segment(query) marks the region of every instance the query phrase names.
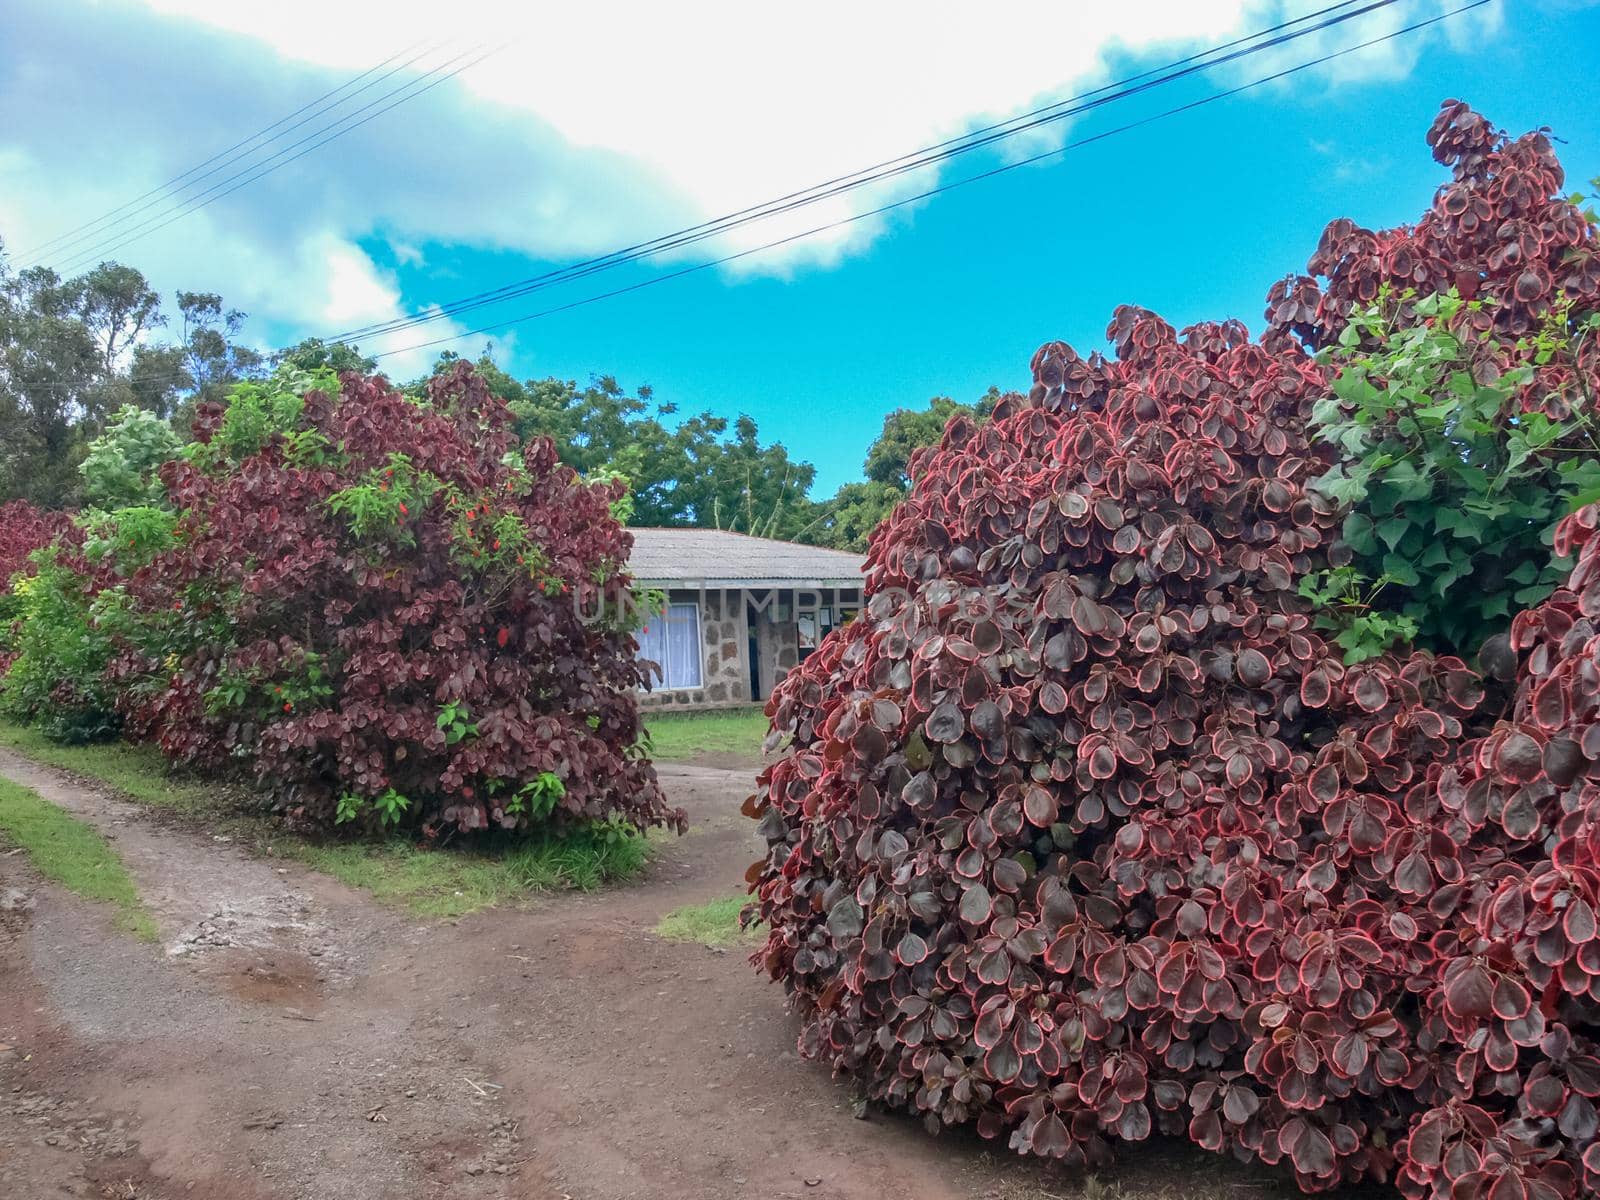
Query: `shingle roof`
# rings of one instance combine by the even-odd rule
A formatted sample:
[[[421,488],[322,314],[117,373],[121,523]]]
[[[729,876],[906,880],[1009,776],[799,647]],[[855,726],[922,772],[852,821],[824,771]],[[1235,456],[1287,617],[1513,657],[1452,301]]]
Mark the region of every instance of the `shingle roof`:
[[[861,585],[864,557],[846,552],[707,528],[633,528],[634,546],[628,566],[635,579],[646,584],[687,583],[715,586],[782,586],[799,585],[856,587]]]

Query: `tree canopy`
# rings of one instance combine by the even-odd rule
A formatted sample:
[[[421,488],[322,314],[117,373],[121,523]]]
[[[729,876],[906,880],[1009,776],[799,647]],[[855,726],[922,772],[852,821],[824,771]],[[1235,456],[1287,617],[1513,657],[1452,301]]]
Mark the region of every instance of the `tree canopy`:
[[[730,420],[707,411],[679,418],[676,404],[658,401],[648,385],[629,393],[613,376],[595,376],[586,385],[553,377],[519,382],[484,355],[476,367],[514,413],[519,437],[550,436],[562,460],[586,477],[614,473],[626,479],[633,495],[632,525],[711,527],[792,539],[811,518],[814,506],[806,497],[816,475],[813,464],[793,459],[781,442],[762,443],[756,421],[745,414]],[[440,369],[451,366],[455,355],[441,355]]]
[[[45,266],[11,271],[0,243],[0,499],[22,498],[46,508],[72,507],[84,500],[79,464],[112,415],[130,406],[162,420],[176,417],[181,428],[196,402],[221,399],[235,382],[261,373],[263,357],[239,341],[245,313],[225,308],[220,295],[180,290],[174,297],[178,320],[174,331],[159,296],[138,269],[108,262],[67,280]]]
[[[246,344],[242,332],[245,315],[212,292],[179,290],[165,303],[140,270],[110,261],[69,280],[44,267],[12,272],[0,244],[0,500],[19,497],[47,509],[71,508],[105,499],[86,492],[81,465],[106,436],[164,449],[169,441],[187,442],[196,407],[205,402],[227,403],[232,387],[284,364],[305,372],[373,372],[377,363],[353,346],[311,337],[269,356]],[[845,483],[830,498],[811,498],[817,470],[777,440],[764,440],[753,416],[722,416],[708,410],[687,413],[642,385],[630,391],[611,375],[597,374],[584,383],[557,377],[517,379],[484,353],[475,367],[493,392],[508,403],[519,439],[549,436],[561,460],[588,478],[621,477],[631,490],[629,522],[636,526],[710,527],[862,551],[872,531],[910,491],[915,451],[936,444],[952,416],[987,417],[1001,394],[993,388],[970,405],[944,396],[889,412],[863,463],[864,479]],[[421,398],[431,378],[454,368],[460,356],[446,351],[430,375],[407,386],[407,393]],[[137,474],[117,486],[136,491],[143,484]]]

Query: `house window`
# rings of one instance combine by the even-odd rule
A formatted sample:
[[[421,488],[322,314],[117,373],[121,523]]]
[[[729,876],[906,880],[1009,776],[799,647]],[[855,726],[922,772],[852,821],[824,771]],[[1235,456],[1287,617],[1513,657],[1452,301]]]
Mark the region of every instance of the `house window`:
[[[658,686],[668,689],[690,689],[702,686],[702,664],[699,607],[697,603],[668,603],[663,612],[651,618],[638,635],[639,658],[660,664],[662,676]]]

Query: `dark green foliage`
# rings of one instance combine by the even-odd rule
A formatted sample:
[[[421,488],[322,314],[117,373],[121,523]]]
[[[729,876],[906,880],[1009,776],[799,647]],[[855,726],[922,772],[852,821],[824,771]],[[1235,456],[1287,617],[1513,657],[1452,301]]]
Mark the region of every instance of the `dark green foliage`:
[[[491,389],[508,403],[521,438],[550,437],[561,460],[586,477],[619,476],[628,483],[633,505],[629,523],[636,526],[690,526],[720,528],[778,538],[792,538],[809,518],[808,492],[816,472],[811,464],[791,459],[782,443],[762,444],[756,422],[743,414],[731,422],[708,411],[678,419],[677,405],[657,402],[648,385],[629,395],[612,376],[596,377],[586,386],[553,378],[518,383],[486,357],[477,366]],[[456,357],[441,355],[441,369],[448,369]]]
[[[1336,608],[1330,619],[1350,662],[1377,655],[1398,638],[1443,652],[1471,655],[1518,610],[1548,597],[1570,564],[1550,557],[1553,526],[1582,498],[1600,497],[1600,443],[1573,367],[1575,346],[1594,337],[1600,318],[1573,320],[1566,306],[1556,305],[1536,334],[1504,343],[1496,337],[1492,302],[1385,292],[1377,304],[1353,314],[1329,360],[1339,365],[1330,397],[1319,405],[1312,422],[1320,438],[1338,446],[1342,459],[1318,484],[1328,495],[1351,509],[1342,532],[1353,559],[1335,584],[1367,593]]]
[[[870,447],[864,465],[867,480],[898,488],[903,494],[912,482],[911,461],[916,451],[936,446],[950,420],[960,414],[980,421],[987,417],[1000,398],[999,388],[992,387],[974,404],[962,404],[948,397],[935,397],[922,409],[897,408],[884,418],[882,432]]]
[[[225,309],[218,294],[180,291],[176,296],[181,318],[181,335],[178,343],[192,394],[188,399],[191,405],[206,401],[222,401],[234,382],[260,373],[264,364],[262,354],[236,342],[246,314],[236,309]]]
[[[342,342],[327,343],[319,338],[312,337],[304,339],[292,347],[274,356],[273,366],[288,365],[303,371],[331,370],[336,373],[347,371],[370,373],[376,369],[376,360],[360,353],[358,347]]]
[[[14,277],[0,274],[0,495],[26,499],[42,507],[60,507],[74,497],[77,483],[76,466],[82,451],[81,422],[96,419],[98,355],[88,327],[81,315],[76,290],[46,269],[33,269]]]
[[[905,497],[905,492],[894,485],[872,481],[847,483],[830,499],[814,506],[812,518],[796,537],[798,541],[842,550],[865,552],[871,534]]]

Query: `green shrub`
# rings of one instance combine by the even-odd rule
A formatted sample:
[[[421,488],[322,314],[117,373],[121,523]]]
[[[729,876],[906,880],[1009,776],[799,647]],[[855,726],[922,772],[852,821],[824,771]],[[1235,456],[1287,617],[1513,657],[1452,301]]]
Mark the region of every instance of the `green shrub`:
[[[1550,555],[1554,524],[1580,503],[1600,496],[1600,442],[1585,406],[1562,394],[1575,377],[1570,369],[1584,340],[1594,338],[1600,315],[1572,322],[1565,307],[1553,306],[1533,334],[1509,339],[1499,334],[1491,301],[1464,301],[1457,293],[1423,296],[1383,289],[1376,303],[1356,310],[1324,360],[1338,367],[1330,396],[1317,404],[1311,422],[1319,438],[1338,447],[1341,458],[1317,483],[1320,489],[1349,510],[1342,532],[1352,561],[1302,582],[1301,593],[1323,607],[1323,621],[1352,663],[1379,655],[1398,640],[1444,653],[1472,656],[1489,636],[1504,629],[1514,611],[1545,600],[1571,565]]]
[[[125,581],[172,543],[175,514],[153,506],[137,506],[112,513],[92,512],[79,517],[53,544],[33,553],[33,575],[16,577],[11,602],[14,608],[14,659],[0,689],[0,713],[38,727],[54,740],[76,743],[106,739],[120,732],[115,682],[106,674],[116,655],[131,645],[166,652],[160,632],[169,622],[136,612],[129,602]]]
[[[110,510],[136,505],[159,505],[165,501],[165,488],[156,474],[162,465],[178,456],[182,444],[168,424],[153,414],[128,404],[114,415],[103,434],[90,443],[88,454],[79,469],[84,479],[84,494],[89,504],[100,509]]]

